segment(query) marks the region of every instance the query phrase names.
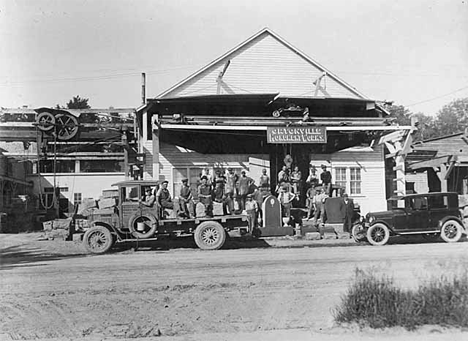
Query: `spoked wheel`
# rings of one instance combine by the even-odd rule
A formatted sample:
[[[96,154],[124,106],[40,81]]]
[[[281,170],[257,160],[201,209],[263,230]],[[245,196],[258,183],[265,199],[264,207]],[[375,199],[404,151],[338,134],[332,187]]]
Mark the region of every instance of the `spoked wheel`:
[[[447,220],[442,226],[440,235],[443,240],[450,243],[453,242],[458,242],[462,236],[463,229],[462,225],[458,222],[454,220]]]
[[[106,228],[102,226],[93,226],[86,232],[83,238],[83,242],[85,247],[88,251],[92,253],[99,254],[107,252],[112,246],[114,242],[111,232]]]
[[[376,246],[381,246],[387,243],[389,239],[390,235],[390,231],[386,225],[380,223],[376,223],[368,228],[367,235],[368,242]]]
[[[38,128],[42,131],[50,131],[54,129],[55,123],[55,118],[53,114],[49,112],[42,112],[37,115],[36,122]]]
[[[59,114],[55,116],[57,128],[57,138],[60,140],[69,140],[76,136],[78,132],[79,127],[78,120],[73,115],[69,114]]]
[[[200,224],[196,229],[194,234],[194,238],[197,245],[200,249],[207,250],[215,250],[219,249],[224,245],[226,238],[226,233],[223,227],[219,223],[212,221],[205,221]]]
[[[352,228],[351,235],[356,242],[362,242],[366,240],[366,232],[364,227],[360,224],[355,224]]]

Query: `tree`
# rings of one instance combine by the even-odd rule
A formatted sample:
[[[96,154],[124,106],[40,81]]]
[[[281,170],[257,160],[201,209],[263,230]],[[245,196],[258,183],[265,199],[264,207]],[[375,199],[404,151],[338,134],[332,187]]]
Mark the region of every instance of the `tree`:
[[[82,98],[78,95],[76,96],[74,96],[67,104],[67,108],[70,109],[88,109],[92,107],[88,104],[89,99],[87,98]]]
[[[418,130],[415,134],[414,139],[415,142],[429,139],[438,136],[438,132],[436,122],[432,116],[428,116],[420,112],[418,113],[414,113],[407,108],[402,105],[393,105],[387,109],[390,113],[389,119],[395,119],[399,125],[411,125],[411,119],[416,122]]]
[[[457,99],[444,106],[436,115],[435,124],[437,128],[437,132],[438,136],[444,136],[453,134],[461,132],[466,128],[468,128],[468,98],[461,99]]]
[[[390,113],[389,118],[391,119],[395,119],[398,124],[401,125],[410,125],[411,123],[411,119],[410,117],[413,113],[402,105],[391,105],[391,106],[387,108]]]

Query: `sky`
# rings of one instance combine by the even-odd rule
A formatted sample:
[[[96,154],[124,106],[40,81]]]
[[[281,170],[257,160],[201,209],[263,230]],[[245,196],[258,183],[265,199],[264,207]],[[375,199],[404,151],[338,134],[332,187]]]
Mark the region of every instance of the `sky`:
[[[89,104],[94,108],[135,108],[141,105],[141,72],[147,74],[147,96],[151,98],[161,93],[266,27],[271,30],[370,98],[406,106],[412,111],[434,116],[443,106],[456,99],[468,97],[468,0],[280,0],[131,0],[0,0],[0,107],[14,108],[26,105],[32,108],[47,106],[64,105],[75,95],[89,99]]]

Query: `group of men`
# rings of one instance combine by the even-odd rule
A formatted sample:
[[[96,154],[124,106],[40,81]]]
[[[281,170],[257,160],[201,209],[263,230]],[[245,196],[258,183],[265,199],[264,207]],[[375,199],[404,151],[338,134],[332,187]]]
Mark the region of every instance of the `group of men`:
[[[156,201],[161,208],[175,209],[177,217],[186,218],[193,218],[200,215],[196,213],[195,198],[203,204],[204,216],[213,216],[213,207],[217,202],[222,208],[222,214],[227,215],[238,213],[245,211],[250,217],[252,226],[256,226],[258,219],[261,214],[261,206],[264,198],[270,194],[270,179],[265,168],[263,169],[259,181],[259,186],[255,186],[255,181],[243,170],[238,174],[230,167],[226,173],[216,169],[214,176],[210,174],[209,169],[204,169],[200,176],[196,194],[192,191],[187,178],[182,179],[179,194],[173,201],[167,187],[169,182],[164,180],[154,196],[150,187],[147,189],[145,198],[139,202],[151,208]],[[325,200],[331,196],[331,184],[332,176],[326,165],[321,165],[322,171],[319,177],[315,165],[310,165],[309,174],[305,182],[308,187],[306,194],[307,220],[313,219],[314,223],[325,222]],[[277,189],[278,199],[282,207],[283,217],[290,217],[294,199],[298,200],[303,186],[302,175],[297,165],[292,173],[285,165],[278,174],[278,185]],[[344,230],[350,232],[354,210],[354,203],[344,193],[343,202]]]
[[[214,176],[210,174],[209,169],[204,169],[200,175],[196,193],[193,193],[187,178],[181,180],[180,192],[173,200],[167,187],[169,182],[164,180],[154,196],[150,187],[145,191],[146,195],[140,200],[141,204],[149,207],[153,206],[156,201],[161,208],[177,210],[175,215],[181,218],[193,218],[196,216],[213,216],[213,211],[214,205],[219,204],[222,208],[222,214],[229,215],[246,211],[247,214],[252,217],[252,223],[256,222],[263,198],[261,189],[265,188],[269,188],[269,178],[265,168],[260,179],[260,188],[255,185],[255,181],[243,170],[238,174],[230,167],[225,174],[220,170],[216,170]],[[195,201],[195,197],[202,205],[203,213],[197,212]]]

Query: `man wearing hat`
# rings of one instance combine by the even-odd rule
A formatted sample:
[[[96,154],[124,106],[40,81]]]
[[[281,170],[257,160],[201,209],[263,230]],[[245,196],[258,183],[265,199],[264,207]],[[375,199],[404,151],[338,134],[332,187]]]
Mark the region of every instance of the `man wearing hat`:
[[[253,195],[249,193],[246,197],[245,208],[246,212],[249,217],[249,224],[252,231],[256,226],[257,218],[257,214],[258,210],[259,210],[257,201],[253,200]]]
[[[182,186],[181,186],[179,198],[180,198],[180,207],[181,213],[185,218],[190,217],[190,218],[194,218],[195,214],[194,213],[194,208],[193,197],[190,186],[188,186],[188,180],[189,179],[186,178],[182,179]]]
[[[321,165],[322,171],[322,172],[320,176],[321,179],[324,192],[326,194],[329,196],[331,196],[331,185],[332,177],[331,172],[327,170],[327,166],[324,164]]]
[[[214,202],[218,203],[222,204],[222,208],[223,212],[224,215],[231,214],[233,214],[234,208],[233,201],[230,195],[227,194],[225,190],[225,182],[224,177],[217,177],[215,183],[215,187],[213,191]]]
[[[208,185],[208,177],[204,175],[201,178],[201,183],[198,187],[198,196],[199,200],[205,207],[205,212],[206,216],[212,216],[212,192],[211,185]]]
[[[239,193],[239,202],[240,210],[245,210],[245,205],[247,194],[248,194],[250,190],[250,186],[254,183],[254,180],[246,175],[246,171],[244,169],[241,173],[241,176],[238,181]]]
[[[145,195],[144,195],[143,199],[139,200],[140,204],[141,204],[148,207],[153,207],[155,200],[156,200],[151,187],[147,187],[145,191]]]
[[[161,187],[157,193],[156,196],[156,200],[161,207],[164,208],[173,209],[174,207],[170,193],[167,188],[168,184],[168,180],[166,180],[162,182]]]

